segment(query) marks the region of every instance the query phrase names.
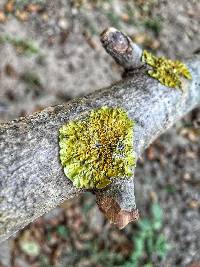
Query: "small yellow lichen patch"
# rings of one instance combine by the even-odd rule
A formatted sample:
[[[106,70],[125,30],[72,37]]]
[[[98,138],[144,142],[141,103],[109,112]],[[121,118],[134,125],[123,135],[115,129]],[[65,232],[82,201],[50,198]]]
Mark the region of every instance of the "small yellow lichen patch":
[[[83,188],[103,188],[111,183],[110,178],[115,177],[126,177],[132,175],[132,169],[135,165],[135,161],[133,147],[133,121],[129,119],[127,114],[122,108],[115,108],[103,107],[99,109],[91,111],[86,118],[79,120],[72,121],[67,124],[62,126],[59,131],[60,159],[66,176],[71,180],[76,187]]]
[[[149,65],[153,68],[153,70],[149,70],[148,73],[150,76],[160,81],[163,85],[177,88],[182,89],[182,84],[181,77],[187,78],[188,79],[192,79],[192,77],[189,70],[185,64],[177,60],[175,61],[168,59],[164,57],[157,57],[145,50],[143,52],[142,58],[142,62],[143,62]]]

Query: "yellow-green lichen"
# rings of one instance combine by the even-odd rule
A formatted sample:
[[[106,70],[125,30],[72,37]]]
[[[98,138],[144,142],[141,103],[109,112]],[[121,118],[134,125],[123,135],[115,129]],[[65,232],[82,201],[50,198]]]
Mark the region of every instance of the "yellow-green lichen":
[[[145,50],[143,52],[142,58],[142,62],[146,63],[152,67],[152,70],[149,70],[148,73],[150,76],[160,81],[163,85],[177,88],[182,89],[182,84],[181,77],[187,78],[188,79],[192,79],[192,77],[189,70],[185,64],[177,60],[173,61],[174,60],[167,59],[164,57],[157,57]]]
[[[110,178],[115,177],[126,177],[132,175],[132,169],[135,165],[135,161],[133,147],[133,132],[134,122],[128,118],[127,112],[120,108],[116,108],[102,107],[102,108],[91,111],[86,118],[69,122],[61,127],[59,131],[60,159],[66,176],[71,180],[76,187],[83,188],[103,188],[111,183]]]

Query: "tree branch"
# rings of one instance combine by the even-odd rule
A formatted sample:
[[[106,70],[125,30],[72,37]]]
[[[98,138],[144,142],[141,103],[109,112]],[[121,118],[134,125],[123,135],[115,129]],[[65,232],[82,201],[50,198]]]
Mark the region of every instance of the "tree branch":
[[[108,29],[101,35],[102,42],[107,51],[122,65],[128,74],[125,79],[107,88],[99,90],[87,96],[72,101],[66,104],[48,108],[39,113],[7,123],[0,124],[0,241],[2,241],[40,216],[49,211],[64,201],[85,191],[74,187],[72,183],[64,174],[59,160],[58,129],[65,123],[75,119],[80,115],[102,106],[121,107],[127,110],[129,117],[135,121],[134,136],[134,147],[137,158],[141,155],[145,148],[157,137],[188,112],[200,104],[200,56],[195,56],[192,60],[185,61],[192,75],[192,81],[184,80],[185,92],[164,86],[154,79],[148,76],[146,68],[141,61],[141,50],[127,37],[122,33],[114,29]],[[95,191],[99,206],[109,220],[121,228],[131,221],[138,218],[138,213],[136,209],[134,193],[134,177],[130,179],[114,179],[111,185],[104,189]]]

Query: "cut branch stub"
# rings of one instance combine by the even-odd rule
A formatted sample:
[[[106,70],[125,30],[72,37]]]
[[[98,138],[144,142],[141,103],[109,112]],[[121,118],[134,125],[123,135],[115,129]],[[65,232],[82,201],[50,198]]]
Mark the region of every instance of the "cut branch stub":
[[[97,202],[100,210],[104,213],[107,219],[112,223],[116,225],[119,229],[123,229],[128,223],[135,221],[137,221],[139,217],[139,213],[137,209],[129,212],[129,211],[121,209],[121,208],[117,202],[112,198],[106,197],[101,197]]]
[[[105,30],[104,30],[101,35],[101,41],[103,46],[108,53],[114,58],[117,63],[121,65],[124,69],[128,71],[142,67],[145,64],[141,61],[142,55],[142,50],[137,44],[133,43],[131,39],[128,36],[114,28],[109,28]]]
[[[100,209],[104,214],[109,221],[114,224],[120,229],[124,228],[130,222],[138,220],[139,216],[139,212],[136,208],[134,190],[134,179],[133,177],[129,179],[121,179],[115,180],[113,178],[112,184],[103,190],[96,192],[97,199],[97,203]]]

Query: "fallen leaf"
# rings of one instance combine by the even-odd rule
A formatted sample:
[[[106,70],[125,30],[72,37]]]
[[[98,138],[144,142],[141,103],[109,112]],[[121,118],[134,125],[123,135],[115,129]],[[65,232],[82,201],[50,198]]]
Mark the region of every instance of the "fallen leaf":
[[[128,14],[127,13],[123,13],[121,16],[121,18],[124,22],[128,22],[129,20],[130,19]]]
[[[4,7],[5,11],[9,13],[12,13],[14,10],[14,1],[13,0],[9,0],[9,2],[8,0]]]
[[[0,11],[0,23],[4,23],[6,21],[6,17],[3,11]]]
[[[34,241],[28,241],[24,242],[20,242],[20,246],[23,252],[28,255],[31,256],[38,256],[40,252],[40,246]]]
[[[15,15],[19,20],[23,21],[27,21],[29,16],[28,14],[29,13],[25,11],[21,11],[17,10],[15,13]]]
[[[196,200],[191,200],[189,203],[189,207],[193,209],[197,209],[199,206],[199,202]]]
[[[39,4],[29,4],[28,6],[27,4],[26,10],[31,13],[35,13],[40,11],[42,8]]]
[[[15,69],[12,65],[8,63],[8,64],[5,65],[4,70],[5,74],[10,77],[15,78],[17,77],[17,73]]]

